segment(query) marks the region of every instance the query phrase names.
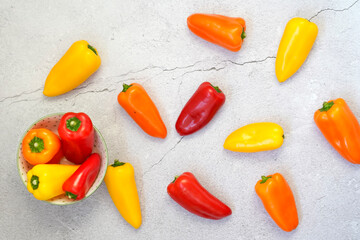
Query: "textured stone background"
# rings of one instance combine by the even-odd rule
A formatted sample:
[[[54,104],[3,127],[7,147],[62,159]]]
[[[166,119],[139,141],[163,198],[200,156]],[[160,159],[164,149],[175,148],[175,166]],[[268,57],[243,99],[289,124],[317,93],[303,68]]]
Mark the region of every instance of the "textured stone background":
[[[360,34],[360,0],[328,1],[323,0],[273,1],[202,1],[184,0],[158,1],[154,0],[90,1],[48,1],[0,0],[0,125],[2,153],[0,169],[0,239],[251,239],[360,239],[360,168],[345,161],[326,141],[313,122],[313,114],[323,101],[339,97],[344,97],[359,120],[360,118]],[[143,224],[139,230],[132,229],[115,209],[104,184],[88,199],[75,205],[60,207],[35,200],[22,185],[17,171],[15,157],[20,138],[29,125],[37,119],[51,112],[83,111],[89,114],[106,139],[111,161],[116,158],[133,163],[136,170],[136,178],[142,208]],[[53,98],[43,97],[42,91],[46,75],[73,42],[81,39],[87,40],[98,49],[102,60],[100,70],[78,88],[64,95]],[[277,48],[287,21],[296,16],[312,19],[319,27],[318,38],[307,60],[298,73],[285,83],[279,84],[275,78],[274,67]],[[173,177],[185,171],[192,171],[206,188],[232,208],[234,214],[220,221],[206,220],[186,212],[167,195],[166,188]],[[300,221],[298,228],[290,233],[283,232],[274,224],[264,209],[254,190],[254,185],[261,175],[281,172],[288,181],[295,195]],[[233,53],[199,39],[190,33],[186,25],[186,17],[195,12],[213,13],[243,17],[247,22],[247,37],[240,52]],[[193,135],[182,138],[175,132],[174,124],[184,104],[204,80],[220,86],[227,96],[226,103],[207,127]],[[164,141],[146,136],[118,104],[116,98],[124,83],[140,82],[152,97],[158,108],[168,129],[168,136]],[[228,134],[247,123],[273,120],[284,127],[286,138],[283,146],[275,151],[249,154],[235,153],[223,150],[222,144]]]

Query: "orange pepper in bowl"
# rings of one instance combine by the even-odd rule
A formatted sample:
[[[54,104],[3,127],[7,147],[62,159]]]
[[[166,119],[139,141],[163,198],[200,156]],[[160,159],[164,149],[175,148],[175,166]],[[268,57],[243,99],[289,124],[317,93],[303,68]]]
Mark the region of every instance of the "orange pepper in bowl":
[[[42,164],[50,162],[58,153],[60,149],[61,145],[60,140],[56,134],[47,129],[43,128],[37,129],[31,129],[25,136],[22,141],[22,153],[26,161],[33,165]]]

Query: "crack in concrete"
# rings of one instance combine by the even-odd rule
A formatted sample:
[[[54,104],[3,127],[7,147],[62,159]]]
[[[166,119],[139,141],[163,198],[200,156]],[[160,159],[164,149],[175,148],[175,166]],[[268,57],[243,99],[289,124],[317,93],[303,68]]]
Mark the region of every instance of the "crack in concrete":
[[[180,92],[182,84],[183,84],[183,80],[182,78],[178,87],[177,96],[180,96]],[[182,107],[183,105],[181,97],[180,97],[180,102]]]
[[[101,90],[91,90],[83,92],[81,92],[75,95],[73,98],[74,100],[77,96],[89,93],[93,93],[108,92],[112,92],[116,90],[117,89],[113,89],[105,88]]]
[[[90,83],[86,85],[82,85],[82,84],[74,89],[75,90],[79,90],[87,87],[93,84],[94,84],[94,82],[90,82]]]
[[[327,11],[331,11],[338,12],[346,11],[353,7],[358,1],[359,3],[359,0],[357,0],[349,6],[343,9],[338,9],[326,8],[319,11],[313,16],[309,19],[310,22],[313,18],[317,17],[320,13]]]
[[[77,233],[77,231],[76,231],[67,224],[59,219],[57,217],[56,221],[58,221],[62,226],[71,231],[74,233]]]
[[[235,65],[242,66],[249,64],[260,63],[264,62],[269,59],[274,59],[277,57],[275,56],[267,56],[266,58],[258,60],[244,61],[246,62],[238,63],[231,60],[224,60],[219,63],[215,64],[218,65],[219,65],[223,63],[230,63]],[[225,66],[217,68],[218,67],[213,67],[205,69],[197,69],[186,72],[179,76],[180,77],[173,78],[173,80],[180,78],[187,74],[195,72],[200,72],[205,71],[203,72],[212,71],[219,71],[224,69],[228,66],[226,64]]]
[[[326,195],[323,196],[316,199],[318,201],[326,197]]]
[[[231,60],[226,60],[222,62],[225,62],[230,63],[236,65],[243,66],[248,64],[259,63],[265,62],[266,60],[271,59],[276,59],[276,56],[267,56],[266,58],[258,60],[244,61],[246,62],[238,63]]]
[[[225,68],[226,66],[218,68],[215,67],[211,67],[206,69],[197,69],[189,71],[188,71],[177,77],[173,78],[173,80],[180,78],[181,78],[186,75],[191,73],[198,72],[202,72],[215,71],[219,71]]]
[[[247,61],[242,63],[238,63],[231,60],[223,60],[215,65],[219,65],[225,63],[225,66],[219,67],[213,66],[209,68],[203,69],[196,69],[189,71],[184,72],[184,73],[177,77],[173,78],[173,80],[180,78],[186,75],[191,73],[198,72],[219,71],[224,69],[227,67],[226,63],[229,63],[241,66],[249,64],[265,62],[267,59],[276,58],[273,56],[269,56],[263,59]],[[172,72],[177,70],[181,70],[188,69],[194,67],[198,64],[206,60],[201,60],[192,64],[185,66],[170,68],[166,68],[158,66],[153,66],[151,65],[139,70],[134,71],[130,71],[126,73],[114,76],[107,77],[104,79],[119,78],[125,77],[131,74],[136,74],[147,70],[154,69],[159,69],[163,72]],[[6,97],[0,100],[0,104],[1,103],[9,99],[13,99],[24,95],[28,95],[42,90],[42,87],[31,91],[26,91],[16,95],[12,96]],[[88,93],[97,93],[107,91],[111,92],[116,90],[116,88],[112,89],[109,87],[105,88],[105,89],[97,91],[93,90],[79,93],[73,97],[75,98],[80,95]],[[86,85],[78,87],[77,89],[83,89],[93,84],[92,82]],[[116,82],[116,84],[127,81],[130,79],[123,79]],[[27,100],[20,100],[13,103],[24,101]]]
[[[193,64],[185,66],[170,68],[165,68],[160,66],[156,66],[150,65],[146,67],[139,70],[133,71],[129,71],[126,73],[125,73],[118,75],[107,77],[105,79],[117,78],[121,78],[126,77],[131,74],[135,74],[149,70],[154,69],[160,69],[162,73],[163,72],[170,72],[178,70],[185,69],[193,67],[199,63],[204,61],[205,60],[201,60],[199,61],[198,61]],[[119,83],[124,81],[126,80],[121,80],[117,82],[115,83]]]
[[[6,101],[6,100],[16,98],[24,95],[28,95],[39,91],[42,90],[42,87],[31,91],[25,91],[19,94],[17,94],[13,96],[6,97],[0,100],[0,103]]]
[[[160,160],[155,163],[148,168],[149,169],[145,171],[143,175],[144,176],[149,172],[156,166],[159,165],[168,154],[175,149],[182,140],[185,137],[183,136],[182,136],[175,145],[166,152],[160,159]]]
[[[76,98],[80,95],[91,93],[109,92],[112,92],[116,90],[117,89],[113,89],[105,88],[101,90],[90,90],[85,92],[81,92],[77,94],[72,98],[74,101],[72,105],[73,106],[75,106],[76,102]]]
[[[206,60],[201,60],[199,61],[198,61],[193,64],[186,66],[181,67],[177,67],[170,69],[162,69],[163,72],[169,72],[174,71],[180,69],[185,69],[193,67],[198,64]]]
[[[125,73],[113,76],[106,77],[105,80],[107,79],[116,78],[120,78],[125,77],[131,74],[135,74],[151,69],[161,69],[161,67],[155,66],[149,65],[151,66],[148,66],[139,70],[134,71],[132,70]]]
[[[16,103],[23,102],[27,102],[39,100],[42,98],[36,98],[34,99],[23,99],[11,102],[9,105],[10,106]]]

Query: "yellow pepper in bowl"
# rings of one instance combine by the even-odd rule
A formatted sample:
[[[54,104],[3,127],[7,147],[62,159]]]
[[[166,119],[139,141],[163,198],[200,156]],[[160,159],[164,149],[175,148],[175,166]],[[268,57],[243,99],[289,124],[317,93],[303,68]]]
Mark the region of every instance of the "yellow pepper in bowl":
[[[29,192],[33,194],[36,199],[41,200],[48,200],[59,195],[63,194],[64,192],[62,188],[64,182],[78,169],[80,165],[75,165],[53,164],[38,164],[31,169],[27,173],[27,188]]]

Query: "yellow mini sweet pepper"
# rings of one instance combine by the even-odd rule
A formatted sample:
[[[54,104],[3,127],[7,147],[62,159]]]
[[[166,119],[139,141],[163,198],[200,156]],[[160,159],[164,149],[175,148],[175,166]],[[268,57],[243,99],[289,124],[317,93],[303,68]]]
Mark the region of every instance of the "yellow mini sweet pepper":
[[[49,74],[45,82],[43,94],[49,97],[57,96],[65,93],[77,87],[93,74],[99,67],[101,63],[101,60],[96,49],[90,45],[86,40],[82,40],[74,43],[72,45],[65,54],[59,61],[52,69]]]
[[[140,227],[142,220],[140,205],[139,200],[135,179],[133,166],[129,163],[125,163],[115,160],[114,164],[108,166],[106,174],[104,180],[107,187],[109,193],[116,207],[125,220],[136,229]]]
[[[238,129],[230,134],[226,139],[224,144],[224,148],[231,151],[240,152],[257,152],[262,151],[273,150],[279,148],[283,143],[284,137],[284,133],[282,127],[277,124],[269,122],[263,122],[259,123],[255,123],[247,125]]]
[[[294,74],[302,65],[306,59],[314,43],[318,33],[318,28],[315,23],[313,23],[306,19],[302,18],[292,18],[287,24],[281,40],[279,46],[276,59],[275,68],[276,75],[279,82],[284,82]]]
[[[29,192],[33,194],[36,199],[41,200],[48,200],[64,193],[62,186],[65,181],[76,171],[79,165],[50,164],[49,164],[38,164],[31,169],[27,173],[27,188]]]

